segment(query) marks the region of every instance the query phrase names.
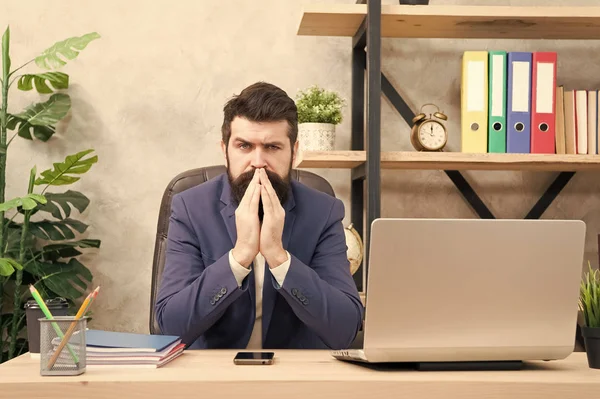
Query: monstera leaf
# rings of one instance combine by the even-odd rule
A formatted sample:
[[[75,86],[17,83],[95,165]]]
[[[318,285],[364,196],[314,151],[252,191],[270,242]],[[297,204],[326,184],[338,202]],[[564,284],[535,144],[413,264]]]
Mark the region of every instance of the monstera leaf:
[[[50,261],[54,262],[62,258],[71,258],[82,254],[83,253],[76,248],[99,248],[102,241],[95,239],[84,239],[77,241],[67,242],[56,244],[52,244],[44,246],[40,253],[42,261]]]
[[[45,240],[60,241],[74,239],[76,235],[74,231],[81,233],[85,232],[88,226],[88,225],[76,220],[70,219],[66,219],[59,221],[49,221],[45,220],[38,222],[30,222],[29,226],[29,230],[31,234],[38,238]]]
[[[66,116],[71,106],[71,98],[66,94],[60,93],[56,93],[49,98],[46,102],[33,104],[20,114],[10,115],[7,122],[7,126],[9,130],[16,130],[19,136],[29,140],[33,139],[32,135],[42,141],[47,141],[55,132],[54,125]]]
[[[35,184],[37,185],[46,184],[55,186],[72,184],[80,179],[79,177],[69,175],[74,174],[82,174],[88,171],[93,164],[97,162],[98,157],[94,156],[90,158],[84,159],[86,155],[94,151],[92,148],[66,157],[64,162],[60,163],[54,163],[54,168],[42,172],[40,178],[36,179]]]
[[[60,262],[51,262],[53,263],[33,261],[24,269],[39,279],[35,286],[40,291],[39,284],[43,285],[47,289],[60,296],[71,300],[75,300],[82,296],[88,285],[92,280],[93,277],[88,268],[72,257],[68,263]]]
[[[0,204],[0,211],[7,211],[16,208],[21,207],[25,210],[30,210],[36,207],[39,203],[44,205],[47,201],[44,195],[35,194],[31,193],[24,197],[19,197]]]
[[[13,115],[8,115],[7,128],[10,130],[17,130],[20,137],[30,140],[33,140],[33,137],[45,142],[49,140],[55,132],[54,126],[36,126],[32,125],[26,120],[17,117]]]
[[[66,64],[65,60],[73,60],[79,55],[79,51],[83,50],[93,40],[100,38],[100,34],[93,32],[79,37],[72,37],[56,43],[52,46],[44,51],[41,55],[35,58],[35,62],[38,67],[49,70],[60,68]]]
[[[76,191],[69,190],[64,193],[46,193],[45,195],[47,202],[38,206],[38,210],[51,213],[56,219],[61,219],[68,218],[71,213],[71,206],[77,209],[80,213],[84,212],[90,202],[88,198],[83,194]]]
[[[69,77],[67,74],[60,72],[47,72],[49,73],[33,74],[27,74],[23,75],[19,78],[17,87],[21,90],[26,91],[32,90],[35,84],[36,91],[43,94],[50,94],[55,90],[66,89],[69,87]],[[54,89],[54,90],[49,86],[49,82]]]

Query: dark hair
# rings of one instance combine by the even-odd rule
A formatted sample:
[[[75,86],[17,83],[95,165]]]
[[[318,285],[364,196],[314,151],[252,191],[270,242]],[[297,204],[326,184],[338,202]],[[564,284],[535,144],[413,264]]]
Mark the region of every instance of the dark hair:
[[[264,82],[257,82],[247,87],[239,94],[230,99],[224,106],[224,118],[222,128],[222,140],[227,146],[231,135],[231,123],[235,117],[242,117],[254,122],[274,122],[283,120],[287,121],[289,126],[288,135],[292,146],[296,142],[298,133],[298,121],[297,108],[295,102],[289,97],[285,91],[274,85]]]

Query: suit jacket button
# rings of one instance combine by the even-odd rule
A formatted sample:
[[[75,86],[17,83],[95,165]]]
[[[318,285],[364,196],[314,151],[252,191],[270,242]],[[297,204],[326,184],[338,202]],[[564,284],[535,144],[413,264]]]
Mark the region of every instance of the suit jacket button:
[[[226,287],[223,287],[220,291],[221,294],[224,295],[228,292],[227,291]]]
[[[309,300],[306,298],[304,298],[303,303],[305,306],[309,304]]]
[[[298,290],[295,288],[294,288],[291,290],[292,294],[293,295],[297,297],[298,295]]]
[[[215,305],[215,301],[214,298],[211,298],[210,303],[211,305]]]

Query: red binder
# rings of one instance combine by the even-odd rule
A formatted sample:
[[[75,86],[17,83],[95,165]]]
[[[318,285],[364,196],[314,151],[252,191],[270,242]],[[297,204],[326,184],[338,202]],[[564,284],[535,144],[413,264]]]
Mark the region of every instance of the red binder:
[[[532,52],[531,111],[531,153],[544,153],[555,154],[555,130],[556,96],[557,52]]]

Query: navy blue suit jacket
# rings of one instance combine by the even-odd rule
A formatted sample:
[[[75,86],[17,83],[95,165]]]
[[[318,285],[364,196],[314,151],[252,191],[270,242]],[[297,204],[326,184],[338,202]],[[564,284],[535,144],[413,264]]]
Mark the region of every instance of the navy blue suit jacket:
[[[226,173],[173,196],[164,272],[156,304],[156,316],[162,333],[180,336],[189,348],[246,348],[252,331],[255,315],[254,270],[244,280],[240,289],[230,267],[228,256],[236,241],[235,205],[231,200],[231,189]],[[263,295],[262,337],[263,348],[346,349],[352,343],[361,325],[364,310],[350,272],[343,226],[344,206],[340,200],[292,180],[290,197],[283,206],[286,212],[282,246],[290,253],[291,263],[283,285],[279,285],[265,264]]]

